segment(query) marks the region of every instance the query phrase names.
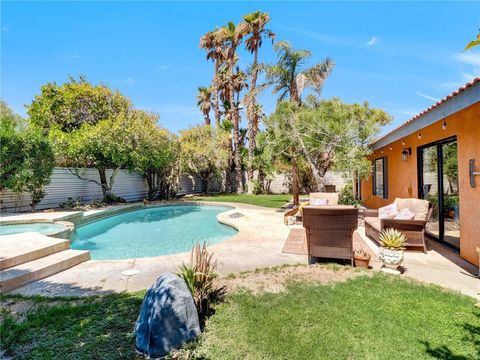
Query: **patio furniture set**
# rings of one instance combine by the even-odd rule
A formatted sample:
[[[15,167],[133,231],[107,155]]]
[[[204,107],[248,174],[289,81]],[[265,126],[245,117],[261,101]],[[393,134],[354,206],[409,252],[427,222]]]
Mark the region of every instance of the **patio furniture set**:
[[[338,193],[311,193],[309,202],[301,205],[296,215],[297,219],[301,219],[305,232],[307,244],[307,253],[310,263],[318,258],[328,258],[349,260],[353,263],[353,233],[358,227],[359,208],[352,206],[338,205]],[[406,247],[421,248],[426,253],[425,236],[425,226],[432,213],[432,204],[425,200],[412,198],[406,199],[397,198],[389,207],[391,213],[385,212],[383,208],[376,210],[367,209],[364,213],[365,229],[367,235],[381,245],[380,234],[384,229],[393,228],[403,232],[407,238]]]

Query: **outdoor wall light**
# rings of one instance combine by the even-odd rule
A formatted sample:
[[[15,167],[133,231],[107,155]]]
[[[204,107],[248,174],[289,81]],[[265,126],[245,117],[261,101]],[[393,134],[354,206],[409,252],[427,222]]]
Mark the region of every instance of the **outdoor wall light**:
[[[422,138],[422,134],[420,133],[418,133],[418,139],[421,139]]]
[[[402,154],[401,152],[402,156],[402,161],[407,161],[409,156],[411,155],[411,147],[403,149]]]
[[[405,146],[405,140],[402,140],[402,146]]]
[[[393,150],[393,147],[391,146],[390,145],[389,150]]]
[[[445,130],[446,130],[447,126],[446,121],[444,120],[442,125],[442,129]]]

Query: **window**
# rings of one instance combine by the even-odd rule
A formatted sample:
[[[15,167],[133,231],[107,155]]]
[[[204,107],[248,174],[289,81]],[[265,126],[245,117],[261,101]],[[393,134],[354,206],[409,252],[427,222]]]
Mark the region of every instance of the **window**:
[[[387,175],[387,157],[383,157],[374,160],[373,165],[373,195],[384,198],[388,198]]]

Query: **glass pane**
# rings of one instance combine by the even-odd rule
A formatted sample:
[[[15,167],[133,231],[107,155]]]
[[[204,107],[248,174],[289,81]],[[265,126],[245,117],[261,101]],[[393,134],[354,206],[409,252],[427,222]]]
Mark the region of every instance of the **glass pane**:
[[[384,193],[383,192],[383,185],[384,181],[383,176],[383,159],[378,159],[376,160],[375,161],[375,194],[380,197],[383,197]]]
[[[432,215],[426,226],[426,231],[437,238],[439,238],[439,222],[438,189],[437,157],[437,148],[436,145],[422,149],[422,165],[423,171],[422,178],[423,188],[422,190],[423,198],[431,202],[434,206]]]
[[[442,156],[443,178],[442,176],[444,197],[443,204],[444,232],[444,240],[459,249],[460,233],[460,223],[458,183],[457,143],[455,140],[455,142],[447,143],[442,145]]]

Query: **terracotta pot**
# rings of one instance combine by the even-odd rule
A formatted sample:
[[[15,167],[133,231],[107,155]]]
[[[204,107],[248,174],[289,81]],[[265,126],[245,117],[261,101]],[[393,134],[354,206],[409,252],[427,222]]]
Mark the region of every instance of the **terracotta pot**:
[[[371,258],[370,254],[369,256],[354,255],[354,261],[355,267],[364,268],[368,269],[369,267],[369,262]]]

